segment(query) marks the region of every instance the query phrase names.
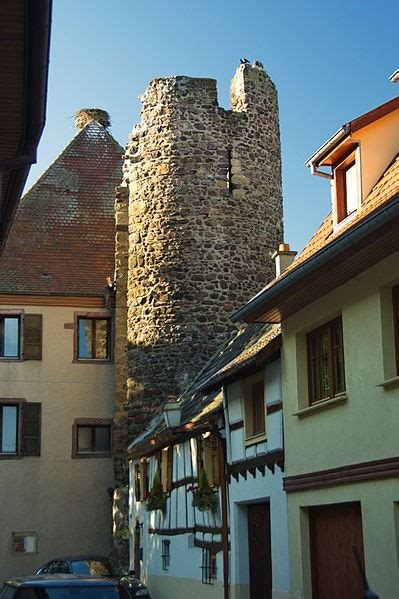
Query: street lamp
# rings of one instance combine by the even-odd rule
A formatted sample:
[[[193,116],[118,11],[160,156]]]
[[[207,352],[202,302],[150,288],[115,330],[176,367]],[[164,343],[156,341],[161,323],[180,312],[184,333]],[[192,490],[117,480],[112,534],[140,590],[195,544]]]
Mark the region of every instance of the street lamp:
[[[181,417],[181,407],[178,401],[168,401],[163,408],[163,412],[164,418],[167,428],[175,428],[180,425]]]

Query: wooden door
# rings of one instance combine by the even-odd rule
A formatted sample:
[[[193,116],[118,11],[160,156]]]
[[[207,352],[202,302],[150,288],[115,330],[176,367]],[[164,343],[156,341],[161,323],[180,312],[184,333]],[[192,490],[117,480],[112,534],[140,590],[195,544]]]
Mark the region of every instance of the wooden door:
[[[355,557],[353,546],[357,548],[360,559],[364,567],[364,561],[362,527],[360,503],[354,503],[310,508],[309,513],[310,549],[312,581],[312,599],[361,599],[363,595],[363,581]]]
[[[270,505],[266,503],[248,505],[248,533],[249,555],[250,585],[250,599],[272,599],[272,574],[271,551],[270,520]]]
[[[141,561],[142,557],[141,552],[141,528],[139,522],[137,522],[135,527],[134,534],[134,564],[135,576],[140,579],[141,569]]]

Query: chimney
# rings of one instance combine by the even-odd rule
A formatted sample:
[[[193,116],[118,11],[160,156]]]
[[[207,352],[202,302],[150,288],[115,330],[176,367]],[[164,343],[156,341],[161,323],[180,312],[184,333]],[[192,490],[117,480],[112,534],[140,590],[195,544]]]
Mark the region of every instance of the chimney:
[[[111,124],[110,117],[108,113],[102,109],[96,108],[83,108],[75,113],[75,125],[77,129],[81,130],[88,124],[93,121],[97,122],[103,126],[106,130]]]
[[[275,259],[276,267],[276,277],[278,277],[293,263],[294,259],[297,254],[297,252],[290,250],[290,245],[286,243],[280,243],[277,251],[273,253],[272,258]]]

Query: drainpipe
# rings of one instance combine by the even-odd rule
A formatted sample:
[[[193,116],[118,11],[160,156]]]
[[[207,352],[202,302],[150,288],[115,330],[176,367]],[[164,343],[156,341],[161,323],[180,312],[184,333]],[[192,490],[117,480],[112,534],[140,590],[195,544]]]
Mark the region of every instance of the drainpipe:
[[[222,532],[223,571],[224,599],[229,599],[230,595],[229,580],[229,545],[228,522],[228,494],[227,485],[226,462],[226,441],[221,437],[219,432],[219,442],[221,447],[221,451],[219,451],[219,468],[220,472],[221,506]]]

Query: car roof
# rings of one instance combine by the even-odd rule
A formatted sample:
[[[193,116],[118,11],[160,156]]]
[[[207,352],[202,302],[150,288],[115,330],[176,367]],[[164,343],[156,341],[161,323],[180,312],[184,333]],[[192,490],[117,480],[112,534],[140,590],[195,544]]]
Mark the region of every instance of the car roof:
[[[55,561],[62,561],[60,560],[69,561],[89,560],[110,559],[116,561],[115,559],[107,555],[93,554],[89,554],[87,555],[65,556],[57,557],[47,560],[46,563],[49,563]]]
[[[92,576],[68,574],[47,574],[43,575],[36,575],[20,577],[8,580],[5,581],[5,584],[18,587],[31,586],[65,586],[66,583],[69,586],[114,586],[119,583],[114,579],[105,578],[100,576]]]

